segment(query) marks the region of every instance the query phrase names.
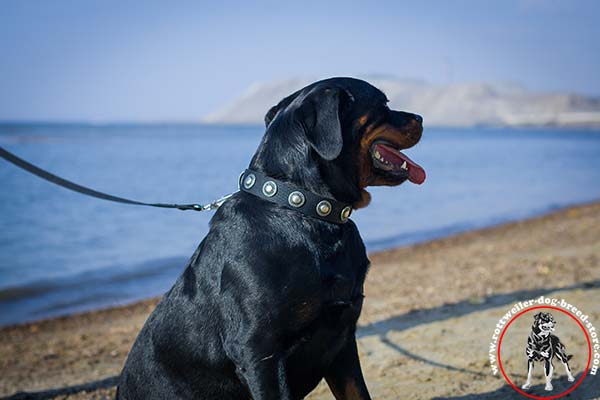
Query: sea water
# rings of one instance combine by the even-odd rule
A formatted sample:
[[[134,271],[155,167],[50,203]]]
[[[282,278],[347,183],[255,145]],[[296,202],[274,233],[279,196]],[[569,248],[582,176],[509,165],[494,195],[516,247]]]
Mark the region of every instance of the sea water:
[[[161,294],[171,286],[206,233],[211,214],[123,205],[87,197],[50,184],[0,159],[0,325],[15,323],[125,303]],[[428,180],[421,186],[406,183],[399,187],[371,188],[372,200],[370,207],[355,211],[352,218],[358,226],[369,251],[376,251],[540,214],[563,207],[600,199],[600,131],[540,129],[426,129],[421,142],[405,153],[425,168]],[[118,125],[0,124],[0,145],[21,157],[60,176],[86,186],[115,195],[150,202],[186,203],[207,202],[236,190],[239,173],[247,166],[265,130],[259,126],[169,125]]]

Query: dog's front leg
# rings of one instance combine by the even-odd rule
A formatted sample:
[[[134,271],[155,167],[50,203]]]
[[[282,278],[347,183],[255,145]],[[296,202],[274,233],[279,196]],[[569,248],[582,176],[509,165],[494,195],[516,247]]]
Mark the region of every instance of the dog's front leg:
[[[551,383],[553,372],[553,365],[551,361],[552,360],[546,360],[545,363],[544,368],[546,380],[545,391],[549,391],[553,390],[553,387]]]
[[[284,365],[284,356],[270,344],[274,343],[273,338],[266,331],[261,337],[258,332],[252,332],[250,335],[227,339],[224,343],[225,351],[236,367],[236,372],[241,381],[245,384],[249,391],[253,400],[291,400],[291,395],[286,376]]]
[[[245,384],[249,390],[253,400],[290,400],[291,396],[285,372],[283,358],[275,354],[259,357],[261,353],[252,349],[246,348],[240,351],[233,359],[236,366],[237,374]]]
[[[352,336],[337,356],[331,365],[325,377],[327,383],[337,400],[369,400],[371,399],[362,374],[356,344],[356,338]]]
[[[284,363],[282,358],[274,356],[270,358],[247,364],[241,368],[241,373],[244,378],[249,389],[253,400],[287,400],[291,399],[290,391],[288,386],[284,368]]]
[[[567,374],[568,379],[569,383],[575,381],[575,379],[568,364],[568,360],[572,357],[567,355],[563,345],[559,345],[557,353],[556,352],[557,357],[562,363],[564,367]]]
[[[526,383],[522,385],[522,389],[529,389],[531,386],[531,382],[533,370],[534,362],[532,359],[528,359],[528,365],[527,378]]]
[[[568,381],[570,382],[574,382],[575,380],[574,376],[573,376],[567,361],[562,361],[563,364],[566,371],[568,377]]]

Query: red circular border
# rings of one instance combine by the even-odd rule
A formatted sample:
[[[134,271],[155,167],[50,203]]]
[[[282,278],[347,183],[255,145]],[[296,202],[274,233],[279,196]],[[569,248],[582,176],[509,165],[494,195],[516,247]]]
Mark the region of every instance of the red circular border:
[[[541,400],[555,399],[567,395],[580,385],[587,375],[592,357],[592,353],[591,342],[587,331],[579,320],[571,313],[561,308],[548,305],[537,306],[528,308],[515,315],[506,325],[503,329],[500,336],[497,350],[499,367],[505,379],[514,390],[530,398]],[[506,374],[503,367],[500,355],[501,346],[503,337],[511,323],[524,313],[541,308],[547,308],[557,310],[564,313],[573,319],[580,327],[584,333],[588,344],[588,362],[583,374],[580,378],[571,388],[557,395],[545,396],[538,396],[530,394],[522,390],[511,381]]]

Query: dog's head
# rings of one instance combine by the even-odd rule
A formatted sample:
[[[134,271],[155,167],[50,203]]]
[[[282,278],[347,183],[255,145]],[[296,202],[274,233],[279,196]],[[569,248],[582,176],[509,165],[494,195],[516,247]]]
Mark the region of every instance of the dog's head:
[[[555,328],[556,323],[553,317],[550,313],[540,312],[534,315],[534,322],[532,327],[534,331],[542,336],[546,336],[556,329]]]
[[[317,192],[332,196],[341,201],[352,203],[356,209],[368,204],[370,196],[364,189],[368,186],[382,185],[395,186],[408,180],[419,185],[425,180],[425,171],[400,151],[415,145],[420,140],[423,129],[421,116],[405,112],[390,110],[387,105],[388,99],[381,91],[364,81],[351,78],[332,78],[309,85],[285,98],[269,110],[265,117],[267,130],[260,146],[251,163],[251,168],[257,168],[276,178],[284,178]]]

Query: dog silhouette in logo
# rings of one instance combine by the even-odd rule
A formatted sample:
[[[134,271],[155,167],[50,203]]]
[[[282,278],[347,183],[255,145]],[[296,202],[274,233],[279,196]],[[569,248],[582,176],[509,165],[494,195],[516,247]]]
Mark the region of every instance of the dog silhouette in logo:
[[[546,381],[545,390],[548,391],[554,390],[551,382],[554,369],[552,361],[556,356],[564,365],[568,378],[569,383],[575,380],[571,372],[568,362],[572,357],[572,355],[567,355],[565,347],[556,335],[551,334],[555,329],[556,322],[550,313],[541,312],[534,315],[534,322],[532,326],[532,330],[527,340],[526,353],[528,361],[528,370],[526,383],[522,385],[522,389],[530,389],[534,362],[539,361],[543,361]]]

